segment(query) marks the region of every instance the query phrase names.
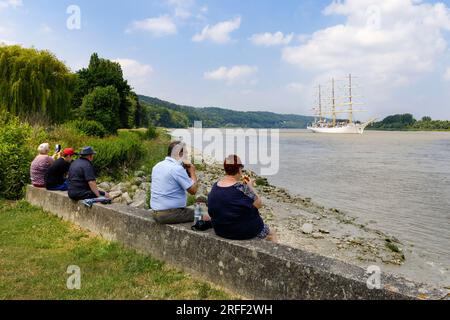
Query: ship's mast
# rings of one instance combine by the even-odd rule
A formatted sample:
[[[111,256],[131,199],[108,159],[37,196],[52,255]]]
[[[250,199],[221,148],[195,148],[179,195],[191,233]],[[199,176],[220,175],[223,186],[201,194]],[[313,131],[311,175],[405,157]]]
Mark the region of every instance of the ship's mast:
[[[321,85],[319,85],[319,118],[321,123],[323,119],[322,106],[321,90]]]
[[[335,92],[335,80],[336,79],[332,78],[332,123],[333,127],[336,126],[336,121],[337,119],[336,114],[336,109]]]

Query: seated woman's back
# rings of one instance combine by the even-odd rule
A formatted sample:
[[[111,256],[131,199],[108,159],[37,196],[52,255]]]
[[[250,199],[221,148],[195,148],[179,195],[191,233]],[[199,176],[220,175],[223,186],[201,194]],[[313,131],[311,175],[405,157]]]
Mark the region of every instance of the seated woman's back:
[[[258,209],[254,207],[256,196],[247,185],[240,182],[230,185],[219,182],[214,185],[208,197],[208,210],[211,217],[214,229],[217,235],[226,238],[234,240],[245,240],[255,238],[261,231],[264,227],[264,223],[259,213]]]

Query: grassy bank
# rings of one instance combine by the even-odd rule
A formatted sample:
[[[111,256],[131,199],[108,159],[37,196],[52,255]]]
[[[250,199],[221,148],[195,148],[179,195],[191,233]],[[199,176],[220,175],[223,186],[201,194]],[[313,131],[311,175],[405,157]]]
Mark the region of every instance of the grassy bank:
[[[33,206],[24,201],[8,202],[0,200],[0,299],[201,299],[229,299],[234,297],[204,282],[195,279],[154,259],[124,248],[116,243],[110,243],[76,228],[72,225]],[[81,270],[81,290],[68,290],[66,284],[69,274],[65,273],[69,265],[79,266]]]

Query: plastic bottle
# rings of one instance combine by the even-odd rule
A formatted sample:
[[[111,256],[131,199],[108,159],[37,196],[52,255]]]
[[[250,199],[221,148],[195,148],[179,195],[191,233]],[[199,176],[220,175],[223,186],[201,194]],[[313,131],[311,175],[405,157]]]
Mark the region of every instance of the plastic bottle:
[[[195,207],[194,224],[196,224],[200,221],[202,220],[203,216],[201,205],[200,203],[196,203]]]

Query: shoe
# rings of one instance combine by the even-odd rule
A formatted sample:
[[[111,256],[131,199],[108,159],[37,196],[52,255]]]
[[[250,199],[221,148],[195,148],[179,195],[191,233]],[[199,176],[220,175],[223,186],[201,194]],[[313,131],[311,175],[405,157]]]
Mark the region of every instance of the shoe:
[[[84,200],[83,199],[82,204],[89,208],[92,208],[93,205],[92,202],[91,202],[88,200]]]

